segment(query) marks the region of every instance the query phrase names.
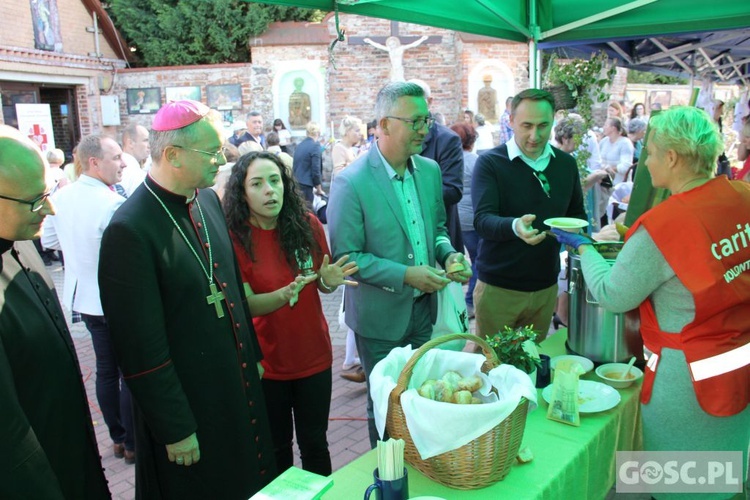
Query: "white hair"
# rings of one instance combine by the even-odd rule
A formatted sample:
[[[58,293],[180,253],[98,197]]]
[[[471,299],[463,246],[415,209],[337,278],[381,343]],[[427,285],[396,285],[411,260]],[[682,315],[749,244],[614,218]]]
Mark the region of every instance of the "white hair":
[[[417,85],[421,87],[423,90],[425,99],[429,99],[431,95],[431,90],[429,85],[424,81],[420,79],[410,79],[407,83],[412,83]]]

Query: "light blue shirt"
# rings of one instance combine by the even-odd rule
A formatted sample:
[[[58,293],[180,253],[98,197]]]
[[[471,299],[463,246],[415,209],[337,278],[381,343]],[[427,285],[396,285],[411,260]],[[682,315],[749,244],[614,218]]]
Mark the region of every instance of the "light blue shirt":
[[[526,164],[536,172],[543,172],[548,167],[552,157],[555,157],[554,151],[548,141],[539,157],[535,160],[530,158],[524,154],[513,138],[506,143],[508,151],[509,158],[511,161],[517,157],[520,157],[525,164]],[[519,236],[516,230],[516,222],[519,218],[515,218],[512,224],[512,229],[515,235]]]
[[[429,261],[425,227],[415,183],[412,166],[410,161],[402,177],[393,169],[377,147],[376,148],[383,162],[406,223],[408,238],[412,248],[415,266],[428,265]],[[415,297],[423,293],[416,288],[413,293]]]
[[[553,150],[549,142],[547,142],[544,149],[540,155],[536,160],[532,159],[525,155],[517,144],[515,140],[511,140],[507,142],[508,155],[511,161],[517,157],[521,157],[522,160],[535,171],[540,172],[544,171],[547,167],[552,159],[555,155]]]

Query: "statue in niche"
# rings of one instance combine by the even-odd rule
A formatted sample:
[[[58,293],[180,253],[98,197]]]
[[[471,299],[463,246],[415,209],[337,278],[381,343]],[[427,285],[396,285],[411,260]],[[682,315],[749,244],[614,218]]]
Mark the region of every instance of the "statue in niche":
[[[306,127],[307,123],[311,121],[311,103],[310,96],[306,93],[302,91],[304,84],[304,79],[300,77],[296,77],[293,82],[295,89],[290,95],[288,107],[289,111],[289,123],[291,128],[297,129]]]
[[[405,81],[403,63],[403,55],[405,50],[416,47],[428,39],[428,36],[424,36],[410,44],[402,45],[398,37],[394,36],[389,36],[385,42],[385,46],[373,41],[369,38],[363,38],[364,42],[378,49],[388,52],[391,64],[390,77],[390,82]]]
[[[492,80],[492,76],[488,74],[483,77],[484,87],[479,90],[477,96],[478,112],[483,115],[487,121],[496,122],[498,118],[497,107],[497,91],[491,86]]]

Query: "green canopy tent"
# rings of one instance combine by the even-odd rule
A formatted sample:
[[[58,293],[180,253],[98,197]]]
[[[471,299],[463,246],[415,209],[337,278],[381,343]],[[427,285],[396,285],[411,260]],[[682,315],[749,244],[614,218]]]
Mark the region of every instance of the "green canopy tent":
[[[436,0],[267,0],[263,3],[288,5],[349,13],[437,27],[509,40],[530,43],[530,78],[533,86],[539,86],[540,81],[537,46],[538,42],[548,42],[608,40],[620,37],[628,38],[744,28],[750,26],[750,0],[723,0],[719,3],[703,0]]]

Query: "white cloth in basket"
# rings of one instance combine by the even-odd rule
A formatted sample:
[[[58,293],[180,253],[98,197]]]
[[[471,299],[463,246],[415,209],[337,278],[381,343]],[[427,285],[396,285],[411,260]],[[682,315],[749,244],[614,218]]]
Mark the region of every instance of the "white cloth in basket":
[[[528,374],[509,365],[502,365],[490,371],[489,375],[481,374],[481,367],[486,358],[479,354],[431,349],[419,360],[414,369],[407,390],[401,395],[401,403],[411,437],[423,460],[460,447],[481,436],[503,421],[517,406],[522,396],[529,400],[529,411],[536,409],[537,392]],[[484,405],[462,405],[432,401],[420,396],[417,390],[426,379],[439,379],[449,370],[458,371],[462,376],[480,375],[484,382],[481,392]],[[370,384],[377,430],[382,438],[385,429],[389,395],[394,388],[403,368],[414,352],[411,346],[393,349],[386,358],[375,365],[370,377]],[[491,390],[492,385],[498,390],[499,399]]]

